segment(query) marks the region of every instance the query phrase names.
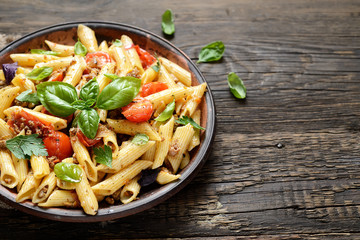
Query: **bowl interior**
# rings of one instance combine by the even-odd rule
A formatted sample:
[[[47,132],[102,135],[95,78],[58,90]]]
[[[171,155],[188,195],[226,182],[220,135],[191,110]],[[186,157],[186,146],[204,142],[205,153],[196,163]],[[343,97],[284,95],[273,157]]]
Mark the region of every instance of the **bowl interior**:
[[[209,154],[210,146],[213,140],[215,124],[215,108],[209,85],[208,89],[200,107],[202,111],[201,124],[207,129],[201,133],[201,144],[191,152],[191,160],[187,167],[180,172],[181,177],[178,181],[162,186],[146,189],[139,194],[139,199],[128,204],[124,205],[114,205],[100,204],[99,210],[96,216],[88,216],[80,209],[51,208],[47,209],[38,207],[29,201],[18,203],[15,201],[16,193],[0,185],[0,195],[4,201],[16,208],[28,213],[45,218],[62,221],[79,222],[86,222],[103,221],[128,216],[144,210],[156,205],[173,195],[181,189],[194,178],[204,163]],[[81,23],[93,29],[94,30],[99,43],[103,40],[112,41],[116,39],[120,39],[121,35],[126,34],[132,39],[134,43],[153,54],[165,57],[190,71],[192,75],[192,85],[197,85],[206,82],[200,71],[192,61],[179,49],[166,40],[152,33],[142,29],[128,25],[108,22],[71,22],[48,27],[29,34],[13,42],[0,51],[0,64],[12,62],[9,56],[13,53],[21,53],[28,52],[32,49],[42,48],[47,49],[44,41],[49,40],[57,43],[73,45],[77,40],[77,25]]]

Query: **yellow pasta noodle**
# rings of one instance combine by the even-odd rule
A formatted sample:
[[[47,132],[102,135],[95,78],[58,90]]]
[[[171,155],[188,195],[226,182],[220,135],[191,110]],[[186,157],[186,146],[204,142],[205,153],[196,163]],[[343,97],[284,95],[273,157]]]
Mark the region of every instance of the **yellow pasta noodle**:
[[[1,150],[0,148],[0,156],[1,180],[1,184],[9,188],[12,188],[16,187],[19,181],[19,178],[14,166],[12,158],[10,152],[6,150]]]

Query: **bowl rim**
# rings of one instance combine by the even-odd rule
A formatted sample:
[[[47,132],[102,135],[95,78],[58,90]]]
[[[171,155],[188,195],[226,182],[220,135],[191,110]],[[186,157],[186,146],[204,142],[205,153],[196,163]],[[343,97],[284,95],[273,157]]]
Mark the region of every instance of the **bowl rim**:
[[[209,84],[207,84],[207,91],[205,95],[207,111],[207,119],[204,139],[200,146],[192,163],[182,171],[180,180],[161,186],[161,190],[155,192],[128,204],[113,205],[103,209],[101,207],[95,216],[86,215],[82,209],[50,208],[41,208],[28,201],[21,203],[15,202],[14,194],[6,187],[0,185],[0,198],[11,206],[24,212],[29,214],[48,219],[67,222],[91,222],[106,221],[121,218],[141,212],[153,207],[163,202],[174,195],[190,183],[200,170],[209,156],[214,139],[216,121],[215,106],[211,90]],[[34,31],[10,43],[0,50],[0,57],[25,43],[40,36],[54,32],[74,28],[79,24],[83,24],[95,30],[100,27],[113,29],[130,32],[148,38],[168,50],[174,52],[177,57],[179,55],[185,59],[189,69],[196,77],[199,84],[207,82],[195,63],[181,50],[169,41],[147,30],[127,24],[108,21],[75,21],[61,23],[45,27]]]

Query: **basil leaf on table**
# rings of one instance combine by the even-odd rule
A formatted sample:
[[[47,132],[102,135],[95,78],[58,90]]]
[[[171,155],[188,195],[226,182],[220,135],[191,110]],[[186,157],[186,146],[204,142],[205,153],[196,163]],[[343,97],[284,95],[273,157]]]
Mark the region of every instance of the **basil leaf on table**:
[[[19,159],[30,159],[32,155],[41,156],[48,156],[48,153],[41,138],[38,138],[39,134],[33,134],[29,135],[19,135],[13,138],[6,141],[6,146],[14,155],[16,157]]]
[[[64,181],[68,182],[77,183],[81,181],[82,175],[82,171],[81,167],[76,164],[73,163],[61,162],[62,163],[58,163],[54,166],[54,170],[56,177]]]
[[[247,90],[242,80],[233,72],[232,72],[228,74],[228,84],[231,92],[235,97],[239,99],[243,99],[246,98],[246,94]]]
[[[79,95],[81,99],[85,101],[88,100],[92,99],[96,100],[99,94],[100,88],[99,90],[99,85],[96,79],[97,78],[94,78],[88,82],[81,88],[80,93]]]
[[[177,120],[175,122],[182,125],[186,125],[190,123],[194,128],[204,130],[206,129],[202,127],[195,122],[192,118],[187,116],[182,116],[184,117],[180,118]]]
[[[165,34],[170,35],[174,34],[175,30],[175,27],[173,17],[172,11],[169,9],[165,11],[162,16],[162,30]]]
[[[146,144],[149,140],[149,136],[148,136],[145,134],[136,134],[133,139],[132,142],[133,143],[136,145],[140,145],[139,146]]]
[[[121,40],[117,39],[113,42],[112,46],[113,45],[119,47],[121,47],[123,44]]]
[[[37,85],[37,94],[43,106],[52,114],[56,116],[62,117],[66,117],[70,115],[75,112],[76,108],[71,105],[74,101],[78,100],[76,89],[71,85],[67,83],[61,82],[45,82]]]
[[[25,91],[20,94],[16,97],[16,100],[23,102],[27,102],[34,103],[36,105],[37,105],[41,102],[40,101],[36,93],[32,93],[32,91],[33,90],[29,89]]]
[[[105,165],[111,168],[112,166],[112,152],[111,148],[107,145],[104,145],[104,148],[98,147],[93,149],[95,155],[95,159],[97,163],[100,163]]]
[[[107,110],[111,110],[122,107],[127,105],[135,98],[139,91],[141,86],[141,80],[137,78],[131,77],[122,77],[115,80],[106,86],[100,94],[97,101],[96,107],[102,109]]]
[[[39,81],[44,79],[49,76],[53,72],[53,68],[52,67],[48,67],[44,66],[45,67],[36,68],[26,75],[26,77],[32,80],[34,80]]]
[[[59,52],[49,51],[41,49],[31,49],[31,54],[36,54],[51,55],[56,56],[60,54]]]
[[[7,84],[10,84],[13,79],[15,76],[16,72],[18,68],[18,64],[16,61],[15,63],[7,64],[2,64],[2,67],[5,79]]]
[[[85,109],[81,111],[81,112],[77,123],[80,129],[84,134],[84,135],[90,139],[94,139],[97,133],[98,127],[100,120],[100,118],[96,110],[94,109]]]
[[[78,40],[75,45],[74,47],[74,51],[75,55],[86,56],[87,52],[87,50],[85,46]]]
[[[217,61],[221,59],[225,50],[225,45],[220,41],[215,41],[217,42],[213,42],[202,48],[199,54],[199,59],[196,63],[207,62]]]
[[[121,78],[117,75],[115,74],[110,74],[107,73],[103,75],[112,80],[114,80]]]
[[[167,120],[172,116],[173,112],[175,109],[175,100],[172,101],[172,102],[167,105],[165,109],[155,120],[158,121],[162,122]]]

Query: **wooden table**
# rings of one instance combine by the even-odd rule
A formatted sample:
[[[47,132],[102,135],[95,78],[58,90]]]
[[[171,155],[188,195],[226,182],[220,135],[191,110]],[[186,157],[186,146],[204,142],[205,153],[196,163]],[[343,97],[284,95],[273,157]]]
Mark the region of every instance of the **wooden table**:
[[[202,46],[213,41],[222,40],[227,47],[222,62],[198,64],[213,92],[217,109],[217,132],[211,155],[201,172],[190,185],[165,202],[147,211],[115,221],[86,224],[63,223],[37,218],[15,210],[2,204],[0,212],[1,239],[22,238],[26,237],[31,239],[40,234],[44,237],[63,236],[67,239],[83,236],[89,239],[141,238],[238,239],[360,239],[360,159],[359,142],[360,120],[360,2],[349,0],[340,1],[332,0],[283,0],[161,1],[84,1],[80,2],[0,0],[0,46],[36,29],[61,22],[80,20],[102,20],[126,23],[140,27],[161,35],[161,14],[170,7],[175,14],[176,34],[170,41],[183,50],[195,61]],[[229,91],[226,78],[229,72],[236,72],[243,80],[248,90],[247,100],[236,100]]]

